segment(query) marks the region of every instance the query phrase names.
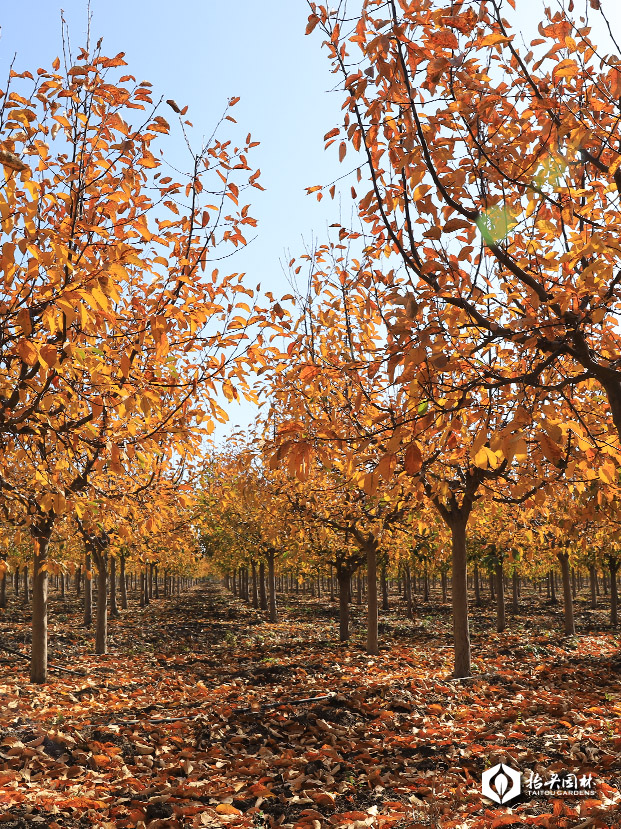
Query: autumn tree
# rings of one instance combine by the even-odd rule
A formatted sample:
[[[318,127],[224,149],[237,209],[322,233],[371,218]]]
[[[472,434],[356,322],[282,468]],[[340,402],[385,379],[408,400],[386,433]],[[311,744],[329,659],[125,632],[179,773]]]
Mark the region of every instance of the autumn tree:
[[[50,72],[12,74],[0,110],[1,161],[6,172],[0,187],[3,241],[2,245],[0,427],[5,442],[0,463],[0,485],[10,517],[28,522],[34,541],[32,680],[46,679],[47,550],[56,518],[74,509],[76,495],[88,488],[90,475],[107,468],[114,472],[133,460],[148,467],[157,454],[183,444],[193,427],[225,418],[216,396],[217,388],[232,396],[244,384],[245,366],[256,363],[260,352],[248,340],[247,323],[261,321],[245,301],[253,294],[241,284],[239,275],[225,276],[207,266],[215,247],[244,245],[244,227],[255,225],[246,205],[238,204],[242,187],[258,183],[245,158],[252,138],[237,149],[215,137],[190,156],[190,171],[180,180],[168,176],[155,152],[157,142],[171,130],[153,102],[149,85],[117,72],[125,64],[122,54],[111,59],[102,55],[99,46],[83,51],[61,73],[58,59]],[[13,88],[22,83],[24,95]]]

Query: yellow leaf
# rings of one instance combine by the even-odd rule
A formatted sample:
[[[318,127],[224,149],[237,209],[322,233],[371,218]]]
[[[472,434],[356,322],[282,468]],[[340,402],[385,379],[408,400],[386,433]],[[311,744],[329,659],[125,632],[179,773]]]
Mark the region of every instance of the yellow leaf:
[[[579,72],[579,68],[576,62],[570,59],[565,59],[558,63],[553,70],[552,76],[554,81],[556,81],[560,78],[566,77],[568,78],[577,76]]]
[[[511,38],[503,35],[499,33],[496,33],[485,36],[480,42],[480,46],[489,46],[510,42]]]
[[[23,309],[19,311],[17,317],[17,321],[23,332],[25,336],[29,336],[32,332],[32,328],[29,310]]]
[[[17,348],[18,355],[27,365],[34,366],[39,360],[38,354],[33,344],[28,340],[23,339],[19,341]]]

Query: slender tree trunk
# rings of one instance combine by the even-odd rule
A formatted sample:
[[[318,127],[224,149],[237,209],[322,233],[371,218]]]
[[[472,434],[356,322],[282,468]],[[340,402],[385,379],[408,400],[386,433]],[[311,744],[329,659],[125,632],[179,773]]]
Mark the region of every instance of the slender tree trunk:
[[[447,603],[448,594],[447,589],[447,573],[445,569],[442,569],[441,574],[442,603],[444,604]]]
[[[145,604],[145,573],[143,568],[141,568],[140,573],[140,581],[139,602],[139,606],[144,608]]]
[[[259,565],[259,597],[260,609],[264,611],[268,609],[268,605],[267,598],[265,580],[265,564],[263,560],[260,560]]]
[[[367,653],[373,655],[379,654],[378,631],[378,604],[377,581],[377,544],[374,540],[366,544],[367,566]]]
[[[489,580],[489,587],[490,597],[491,601],[495,601],[495,578],[494,573],[492,569],[490,569],[488,574]]]
[[[498,560],[495,565],[496,585],[496,594],[497,598],[496,602],[497,614],[497,624],[496,626],[497,632],[504,632],[506,625],[506,618],[503,568],[502,561]]]
[[[148,566],[148,598],[149,600],[153,598],[153,582],[154,564],[150,563]]]
[[[554,571],[550,569],[549,573],[550,595],[550,600],[552,604],[556,604],[557,602],[555,583],[554,576]]]
[[[33,532],[33,536],[35,544],[33,574],[32,603],[32,634],[30,678],[33,683],[45,683],[47,679],[47,633],[48,577],[47,560],[50,536],[53,528],[52,522],[48,521],[48,526],[36,528]]]
[[[339,638],[341,642],[346,642],[349,637],[349,588],[350,574],[346,569],[340,570],[337,567],[337,574],[339,597]]]
[[[110,614],[111,618],[119,618],[120,616],[117,601],[117,584],[116,561],[116,556],[111,556],[109,560],[109,569],[110,573],[109,576],[110,585],[109,583],[110,601]]]
[[[571,588],[571,582],[569,561],[569,557],[568,553],[559,553],[557,556],[561,565],[562,580],[564,607],[564,630],[566,635],[574,635],[575,631],[573,607]]]
[[[591,600],[590,604],[591,608],[596,608],[597,604],[596,579],[596,569],[594,564],[589,564],[590,586]]]
[[[481,606],[480,578],[479,571],[478,562],[475,558],[474,567],[474,582],[475,598],[475,602],[476,606]]]
[[[97,588],[96,626],[95,651],[98,654],[107,654],[108,598],[108,573],[107,554],[100,551],[95,556],[97,568]]]
[[[404,569],[405,597],[406,595],[406,615],[409,620],[414,619],[412,582],[411,569],[409,562],[406,562]]]
[[[90,627],[92,623],[93,592],[92,589],[92,561],[90,553],[87,553],[85,559],[84,586],[84,617],[83,622],[85,627]]]
[[[7,567],[5,559],[2,563],[3,567],[2,571],[0,575],[0,608],[6,608],[7,604],[6,584],[7,582]]]
[[[152,589],[150,589],[150,583],[152,588],[151,575],[151,566],[148,564],[146,564],[144,574],[144,606],[148,606],[150,604],[150,600],[152,593]],[[178,585],[179,583],[179,576],[178,578]]]
[[[66,575],[64,571],[61,571],[60,578],[60,586],[61,598],[64,602],[66,599]]]
[[[423,600],[425,603],[429,602],[429,586],[428,567],[428,563],[426,557],[424,562],[423,585]]]
[[[16,599],[19,595],[19,583],[20,579],[19,566],[18,564],[13,574],[13,589]]]
[[[386,569],[386,563],[384,562],[381,567],[381,579],[382,601],[382,611],[389,611],[388,589]]]
[[[159,592],[159,568],[156,564],[154,567],[154,596],[157,600],[160,597]]]
[[[120,559],[119,573],[120,585],[121,603],[121,607],[124,611],[128,609],[126,574],[125,569],[126,565],[125,556],[121,554]]]
[[[30,596],[29,573],[29,569],[28,565],[25,565],[22,570],[23,578],[23,592],[22,601],[25,607],[30,601]],[[47,588],[47,581],[46,586]]]
[[[268,596],[269,618],[270,622],[277,622],[278,618],[277,612],[276,597],[275,566],[275,552],[273,549],[268,551]]]
[[[330,565],[329,577],[330,597],[330,602],[334,602],[335,599],[334,584],[333,565]]]
[[[619,566],[619,560],[611,555],[608,559],[610,578],[611,607],[610,611],[611,627],[616,628],[618,624],[618,597],[617,574]]]
[[[258,590],[257,577],[257,571],[255,559],[251,560],[252,576],[252,607],[258,610],[259,604]]]
[[[362,572],[360,567],[357,572],[357,587],[356,602],[358,606],[362,606]]]
[[[514,568],[512,576],[512,609],[514,614],[517,614],[519,610],[519,576],[517,570]]]
[[[455,655],[454,678],[461,678],[471,676],[471,656],[469,628],[467,581],[467,557],[466,536],[467,520],[460,516],[454,516],[450,523],[452,546],[452,593],[453,627]]]
[[[571,579],[572,593],[572,597],[575,601],[577,590],[577,586],[576,571],[575,567],[571,567]]]

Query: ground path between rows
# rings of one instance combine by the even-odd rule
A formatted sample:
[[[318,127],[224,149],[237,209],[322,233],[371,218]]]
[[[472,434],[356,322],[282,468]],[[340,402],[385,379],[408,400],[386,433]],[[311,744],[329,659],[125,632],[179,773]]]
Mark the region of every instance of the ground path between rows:
[[[46,687],[29,684],[26,663],[6,653],[0,657],[0,828],[150,827],[349,827],[418,827],[621,826],[621,666],[616,635],[597,630],[566,640],[527,611],[510,620],[510,630],[502,635],[488,632],[492,616],[477,610],[473,628],[474,676],[466,681],[450,681],[450,616],[448,606],[427,607],[414,622],[403,621],[399,607],[381,617],[383,649],[379,657],[368,657],[363,650],[362,609],[354,611],[352,643],[344,646],[336,641],[338,607],[306,597],[289,597],[277,625],[212,584],[204,584],[181,596],[132,609],[110,625],[111,652],[103,658],[92,654],[92,633],[82,629],[77,601],[56,602],[50,634],[52,664],[86,674],[55,673]],[[525,798],[507,809],[481,798],[481,771],[499,761],[547,773],[560,769],[593,774],[599,784],[593,799]],[[29,614],[11,605],[0,619],[0,643],[27,653]]]

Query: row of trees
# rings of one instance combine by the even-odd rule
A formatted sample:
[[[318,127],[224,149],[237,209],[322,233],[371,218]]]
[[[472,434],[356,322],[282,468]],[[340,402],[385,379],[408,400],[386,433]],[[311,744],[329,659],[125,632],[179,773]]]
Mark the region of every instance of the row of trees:
[[[515,548],[550,565],[551,554],[561,567],[568,633],[573,632],[570,561],[574,555],[592,556],[602,526],[601,554],[614,576],[618,563],[616,500],[621,456],[621,343],[617,318],[621,303],[621,251],[617,243],[621,217],[619,58],[595,46],[584,12],[545,9],[538,36],[525,50],[511,20],[513,0],[390,2],[363,0],[361,13],[312,3],[308,31],[320,29],[343,94],[345,119],[325,136],[328,144],[338,142],[340,159],[355,152],[359,183],[367,172],[368,192],[357,195],[359,227],[337,226],[336,237],[291,263],[295,324],[286,359],[269,360],[264,377],[271,410],[256,435],[257,479],[268,521],[276,523],[270,504],[285,500],[302,522],[303,543],[318,534],[317,548],[335,546],[334,566],[345,571],[362,556],[366,563],[369,590],[368,651],[377,652],[377,558],[411,546],[419,526],[450,544],[456,677],[470,674],[466,540],[480,537],[508,559]],[[591,3],[606,23],[603,2]]]
[[[213,458],[201,492],[201,548],[214,570],[223,574],[227,589],[267,611],[271,621],[277,621],[277,591],[307,589],[324,598],[338,596],[341,641],[349,637],[349,606],[355,595],[360,603],[364,592],[367,604],[367,651],[377,654],[380,644],[377,630],[378,608],[388,609],[389,582],[397,582],[407,618],[414,618],[414,592],[417,579],[424,600],[428,600],[430,579],[439,579],[444,602],[454,588],[450,533],[436,512],[408,497],[399,515],[369,515],[370,504],[357,504],[351,486],[330,472],[301,481],[261,467],[252,451],[233,446],[229,452]],[[510,583],[513,609],[517,613],[522,584],[528,583],[537,596],[554,604],[561,595],[564,606],[564,634],[575,634],[574,600],[588,580],[591,606],[595,608],[600,590],[610,593],[610,621],[613,628],[618,624],[618,584],[621,544],[615,544],[616,530],[613,507],[600,509],[594,520],[587,500],[575,503],[571,521],[550,518],[550,493],[544,507],[501,507],[481,501],[475,507],[469,534],[467,591],[477,606],[482,603],[484,573],[497,609],[497,630],[502,631],[506,624],[505,594]],[[369,546],[376,558],[376,579],[368,567]],[[555,500],[555,509],[563,510],[567,505]]]

